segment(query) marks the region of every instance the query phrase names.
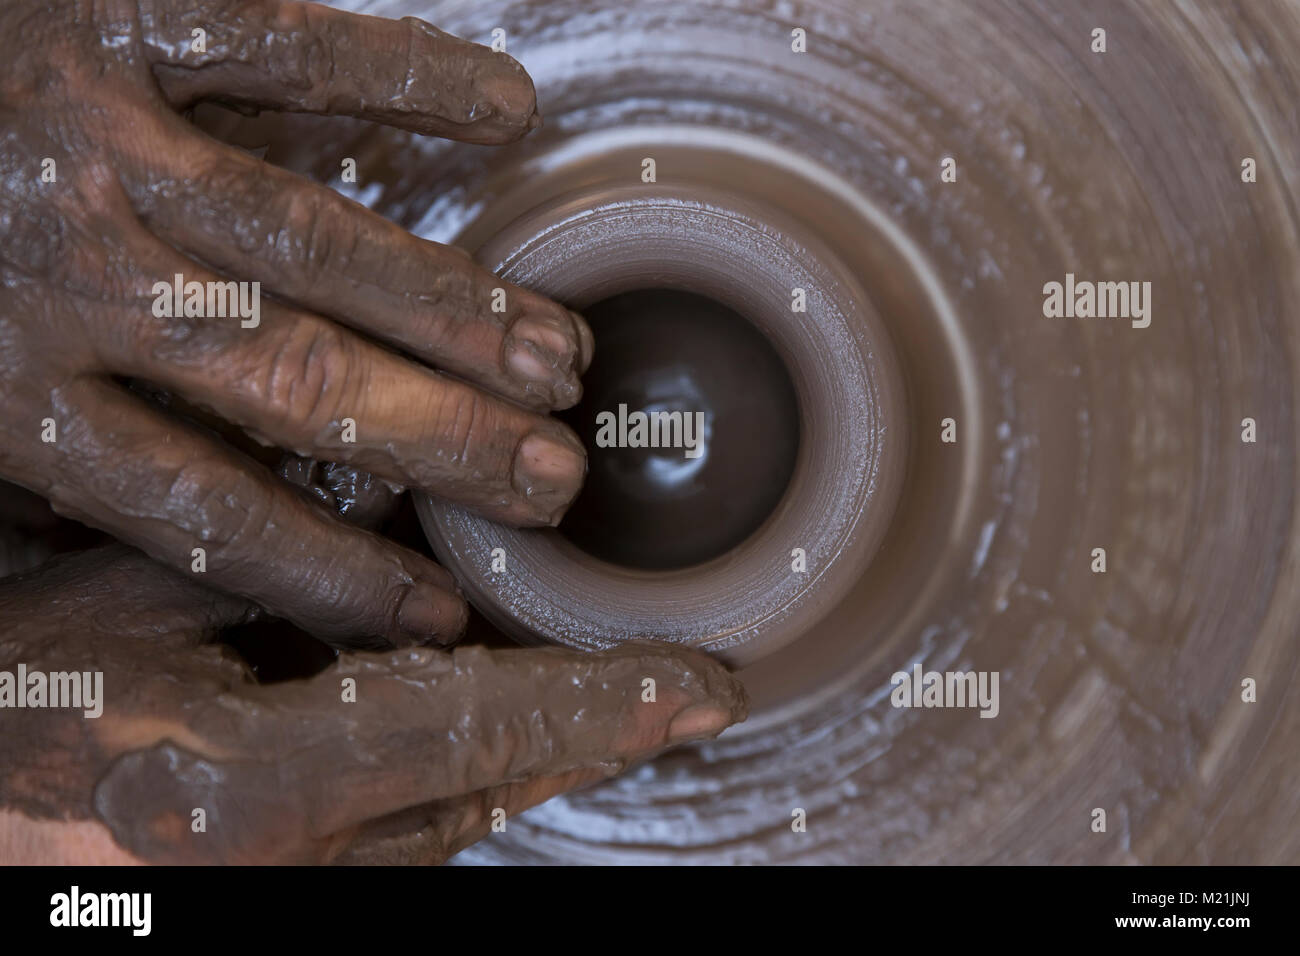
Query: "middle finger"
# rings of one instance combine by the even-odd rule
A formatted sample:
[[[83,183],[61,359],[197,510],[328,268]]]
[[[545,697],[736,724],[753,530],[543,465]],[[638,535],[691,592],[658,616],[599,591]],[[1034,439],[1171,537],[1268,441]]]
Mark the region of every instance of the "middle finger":
[[[592,334],[580,316],[541,296],[510,284],[475,264],[463,251],[414,236],[383,217],[329,189],[197,134],[170,114],[160,121],[175,127],[165,131],[175,148],[139,159],[131,194],[143,222],[160,237],[229,275],[262,282],[266,290],[399,347],[414,356],[521,403],[544,409],[572,407],[581,397],[580,377],[592,358]]]
[[[112,336],[99,343],[99,352],[111,372],[145,379],[207,407],[261,439],[305,456],[349,463],[388,480],[456,501],[500,522],[528,526],[556,524],[578,491],[587,466],[582,443],[566,426],[409,361],[311,313],[261,299],[259,324],[245,329],[239,317],[217,318],[158,317],[142,302],[135,317],[136,336]],[[136,237],[134,253],[163,284],[179,273],[186,282],[214,283],[223,281],[144,233]]]

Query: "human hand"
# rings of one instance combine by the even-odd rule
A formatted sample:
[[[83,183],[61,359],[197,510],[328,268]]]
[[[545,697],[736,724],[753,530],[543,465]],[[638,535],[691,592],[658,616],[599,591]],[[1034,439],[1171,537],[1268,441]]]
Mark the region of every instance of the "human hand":
[[[102,673],[98,718],[87,719],[81,709],[6,709],[0,743],[0,859],[10,863],[162,862],[175,863],[439,862],[488,833],[499,809],[506,820],[555,794],[604,778],[671,745],[715,735],[747,713],[745,690],[722,666],[696,651],[651,644],[627,645],[603,654],[547,649],[420,648],[350,655],[308,680],[260,686],[211,637],[252,612],[249,603],[209,590],[123,546],[59,557],[36,571],[0,582],[0,671]],[[654,680],[655,701],[643,700],[647,679]]]
[[[537,123],[532,83],[516,61],[409,19],[395,22],[278,0],[141,0],[137,3],[12,0],[0,10],[0,282],[0,475],[46,496],[57,511],[109,532],[174,568],[191,569],[196,547],[204,549],[205,583],[247,599],[335,644],[450,642],[463,628],[466,610],[449,575],[427,559],[343,522],[226,445],[120,388],[122,377],[161,386],[254,436],[308,458],[340,462],[464,504],[517,526],[554,524],[578,492],[586,457],[575,435],[542,413],[575,404],[593,345],[580,317],[545,299],[495,278],[457,250],[422,240],[333,192],[205,137],[175,112],[203,99],[250,107],[351,115],[422,133],[481,143],[512,142]],[[188,282],[255,281],[269,294],[252,317],[159,316],[157,285]]]

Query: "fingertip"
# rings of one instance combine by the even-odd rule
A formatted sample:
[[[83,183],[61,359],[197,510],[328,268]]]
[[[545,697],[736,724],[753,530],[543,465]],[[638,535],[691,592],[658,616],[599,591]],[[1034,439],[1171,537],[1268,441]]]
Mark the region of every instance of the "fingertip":
[[[668,728],[668,739],[670,743],[677,744],[695,740],[713,738],[734,723],[731,711],[711,704],[691,705],[673,717]]]
[[[505,53],[490,53],[494,62],[490,69],[485,69],[475,85],[477,101],[471,112],[471,122],[482,125],[492,143],[502,144],[518,140],[543,124],[538,111],[535,87],[531,78],[519,63]]]
[[[744,719],[748,714],[749,702],[747,693],[741,680],[720,660],[703,648],[686,646],[651,640],[642,640],[623,644],[628,652],[638,652],[662,658],[679,674],[682,688],[696,704],[715,704],[729,711],[737,722]]]
[[[522,401],[534,407],[560,410],[574,407],[583,397],[580,376],[589,363],[592,349],[590,330],[576,313],[530,295],[525,310],[511,325],[503,338],[502,367],[515,386],[522,390]]]
[[[453,644],[463,635],[468,623],[468,606],[462,598],[446,590],[424,582],[416,582],[409,587],[397,611],[394,643],[423,645],[433,643],[445,646]]]
[[[668,730],[670,742],[676,744],[688,739],[700,739],[716,736],[728,727],[746,721],[749,711],[749,698],[743,683],[721,662],[697,650],[698,657],[691,667],[692,677],[688,690],[694,699],[674,717]]]
[[[583,387],[581,382],[574,376],[563,381],[552,390],[548,407],[556,411],[564,411],[577,405],[581,400],[583,393]]]
[[[530,77],[515,60],[507,58],[511,69],[501,71],[489,76],[483,84],[482,91],[485,99],[501,119],[526,131],[536,127],[538,118],[535,87]]]
[[[587,466],[586,452],[578,439],[566,427],[557,425],[531,432],[518,446],[512,468],[512,485],[531,514],[542,523],[553,526],[558,524],[580,490]]]

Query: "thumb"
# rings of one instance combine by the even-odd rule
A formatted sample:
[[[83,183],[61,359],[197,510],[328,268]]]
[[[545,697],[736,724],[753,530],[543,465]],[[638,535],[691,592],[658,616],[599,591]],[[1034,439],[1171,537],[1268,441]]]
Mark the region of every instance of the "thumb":
[[[242,688],[190,704],[188,727],[203,753],[172,746],[122,757],[96,789],[96,807],[121,844],[150,857],[165,849],[153,840],[157,821],[173,817],[179,808],[208,807],[208,824],[259,832],[224,832],[220,842],[239,856],[271,836],[304,848],[388,814],[528,778],[559,775],[582,768],[618,766],[674,744],[715,735],[747,715],[748,703],[743,687],[721,664],[698,652],[654,644],[635,644],[596,654],[554,649],[458,649],[451,653],[424,648],[381,654],[343,655],[338,664],[307,681]],[[351,677],[356,693],[340,695],[340,683]]]

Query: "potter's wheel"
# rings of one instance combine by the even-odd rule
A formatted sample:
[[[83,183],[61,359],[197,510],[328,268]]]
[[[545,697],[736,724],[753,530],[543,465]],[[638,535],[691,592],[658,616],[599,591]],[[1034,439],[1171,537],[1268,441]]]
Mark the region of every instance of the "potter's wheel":
[[[423,236],[479,249],[521,213],[578,190],[595,197],[634,182],[643,156],[655,156],[661,182],[742,194],[813,231],[854,273],[888,330],[905,387],[906,475],[888,531],[864,574],[812,631],[742,671],[757,706],[752,720],[712,744],[675,753],[603,786],[548,802],[459,856],[465,862],[1300,862],[1293,795],[1300,784],[1300,698],[1292,689],[1300,646],[1295,487],[1300,134],[1293,98],[1300,79],[1300,7],[1286,3],[1103,4],[812,2],[467,2],[353,4],[381,16],[417,15],[461,36],[486,41],[497,26],[536,81],[546,126],[522,144],[500,150],[433,142],[353,123],[279,118],[269,158],[335,184],[338,155],[358,157],[357,198]],[[918,662],[926,669],[999,671],[1000,714],[891,708],[889,676]],[[1044,317],[1042,285],[1066,276],[1152,282],[1152,323]],[[807,28],[809,53],[791,53],[790,30]],[[1106,28],[1109,52],[1091,53],[1091,31]],[[1093,807],[1108,811],[1107,833],[1090,832]],[[1241,182],[1241,158],[1256,159],[1258,182]],[[957,159],[957,182],[940,183],[940,162]],[[792,809],[807,810],[807,833],[791,832]],[[1258,442],[1240,440],[1245,417],[1258,421]],[[1241,701],[1241,680],[1257,681],[1258,702]],[[942,419],[955,419],[957,442],[940,442]],[[1106,549],[1106,573],[1093,573],[1093,548]]]

